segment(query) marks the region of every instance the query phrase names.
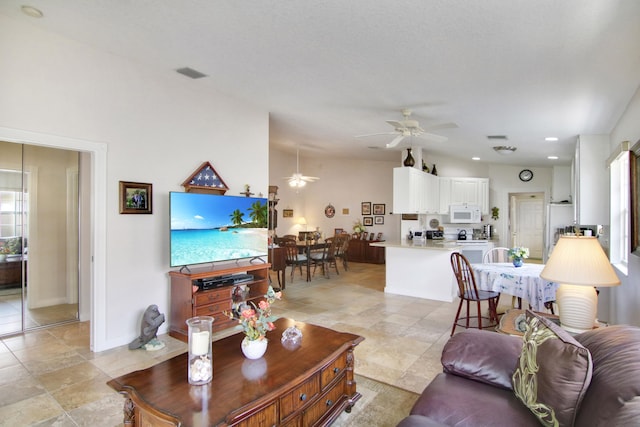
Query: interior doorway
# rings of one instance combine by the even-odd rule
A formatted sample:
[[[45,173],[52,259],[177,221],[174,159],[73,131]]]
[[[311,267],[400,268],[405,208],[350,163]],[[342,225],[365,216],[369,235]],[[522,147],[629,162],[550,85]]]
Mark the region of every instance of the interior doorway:
[[[534,193],[509,193],[509,200],[510,247],[524,247],[529,248],[530,258],[534,260],[542,260],[543,256],[544,240],[544,193],[540,192]]]
[[[0,295],[0,335],[13,334],[27,330],[75,320],[79,318],[79,190],[79,155],[77,151],[10,142],[0,142],[0,273]]]

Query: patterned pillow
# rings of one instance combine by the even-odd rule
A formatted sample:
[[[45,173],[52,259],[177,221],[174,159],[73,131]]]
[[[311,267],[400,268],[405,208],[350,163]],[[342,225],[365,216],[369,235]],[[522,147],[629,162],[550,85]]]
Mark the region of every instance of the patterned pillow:
[[[590,352],[573,338],[570,334],[554,323],[527,310],[527,329],[523,338],[523,347],[512,380],[513,389],[516,395],[538,418],[544,426],[573,426],[579,406],[591,381],[592,371],[592,361]]]

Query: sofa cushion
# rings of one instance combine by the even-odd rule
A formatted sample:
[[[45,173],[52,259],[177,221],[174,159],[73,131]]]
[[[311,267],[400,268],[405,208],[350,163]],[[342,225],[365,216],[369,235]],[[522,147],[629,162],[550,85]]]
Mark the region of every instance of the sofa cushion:
[[[528,310],[527,315],[527,329],[523,338],[522,352],[519,358],[518,365],[513,375],[513,389],[516,395],[539,419],[543,425],[573,426],[578,409],[589,385],[592,374],[592,359],[589,351],[558,325]]]
[[[576,340],[589,349],[593,362],[593,374],[591,383],[582,403],[576,422],[576,426],[623,426],[640,424],[640,328],[623,325],[615,325],[594,330],[575,336]]]
[[[504,427],[531,427],[540,425],[537,418],[520,402],[512,391],[474,381],[455,375],[440,372],[425,389],[412,408],[409,414],[427,416],[429,421],[457,427],[476,427],[481,426]]]
[[[443,350],[441,361],[445,372],[506,389],[512,390],[512,376],[522,349],[522,342],[521,338],[483,330],[470,329],[459,333],[450,338]]]

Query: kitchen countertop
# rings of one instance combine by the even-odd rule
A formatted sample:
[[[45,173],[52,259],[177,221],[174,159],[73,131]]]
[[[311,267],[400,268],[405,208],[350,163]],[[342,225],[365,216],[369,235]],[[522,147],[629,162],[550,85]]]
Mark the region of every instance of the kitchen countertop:
[[[445,250],[448,251],[461,249],[457,241],[451,240],[433,240],[415,239],[414,240],[388,241],[371,243],[370,246],[387,247],[397,248],[418,249]]]

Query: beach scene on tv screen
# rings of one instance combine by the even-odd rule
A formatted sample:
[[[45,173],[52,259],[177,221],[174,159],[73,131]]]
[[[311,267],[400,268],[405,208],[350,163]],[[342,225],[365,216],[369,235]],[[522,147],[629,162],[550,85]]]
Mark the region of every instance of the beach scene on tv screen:
[[[268,217],[267,199],[261,198],[227,196],[187,193],[171,193],[171,266],[177,266],[262,256],[266,256],[268,233],[267,225]]]

